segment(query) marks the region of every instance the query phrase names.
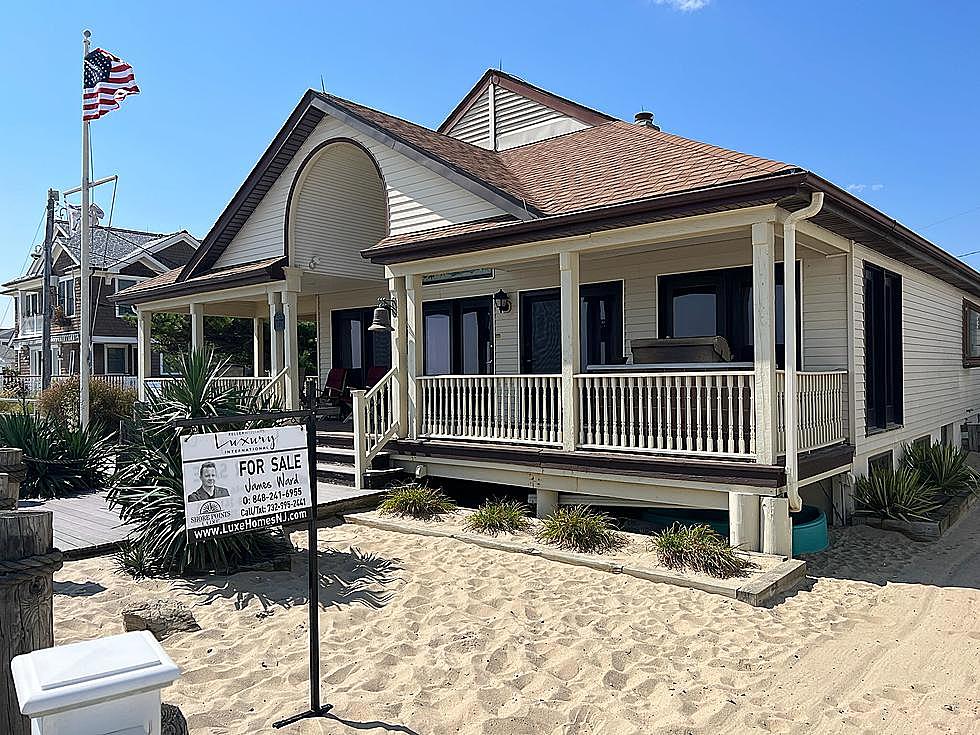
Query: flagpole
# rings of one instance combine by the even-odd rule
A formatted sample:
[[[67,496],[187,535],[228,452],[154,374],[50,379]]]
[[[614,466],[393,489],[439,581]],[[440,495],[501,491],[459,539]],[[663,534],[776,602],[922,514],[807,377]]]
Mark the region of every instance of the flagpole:
[[[90,166],[89,147],[89,122],[83,119],[82,126],[82,168],[81,177],[80,270],[81,304],[79,340],[79,422],[82,429],[89,425],[89,393],[91,369],[91,311],[90,294],[91,286],[89,270],[90,230],[89,220],[90,198],[89,171]],[[83,96],[85,85],[85,56],[89,55],[91,31],[85,29],[83,33],[83,51],[82,80]],[[84,98],[82,110],[84,116]]]

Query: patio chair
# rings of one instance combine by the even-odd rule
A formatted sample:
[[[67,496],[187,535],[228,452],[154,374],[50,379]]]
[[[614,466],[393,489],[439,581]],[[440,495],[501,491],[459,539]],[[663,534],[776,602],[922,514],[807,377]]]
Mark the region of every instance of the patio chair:
[[[366,375],[365,388],[369,389],[375,386],[385,375],[388,371],[388,368],[381,366],[374,366],[369,368]]]
[[[347,383],[348,379],[348,368],[336,367],[330,369],[318,400],[318,407],[327,409],[327,418],[343,419],[345,412],[350,413],[350,408],[352,404]]]

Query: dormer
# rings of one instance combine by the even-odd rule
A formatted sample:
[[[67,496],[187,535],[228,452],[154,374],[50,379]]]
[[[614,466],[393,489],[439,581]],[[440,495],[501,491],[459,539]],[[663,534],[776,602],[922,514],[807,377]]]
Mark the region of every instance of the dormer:
[[[504,150],[573,132],[615,119],[607,115],[539,88],[501,71],[491,69],[487,71],[438,129],[441,133],[490,150]]]

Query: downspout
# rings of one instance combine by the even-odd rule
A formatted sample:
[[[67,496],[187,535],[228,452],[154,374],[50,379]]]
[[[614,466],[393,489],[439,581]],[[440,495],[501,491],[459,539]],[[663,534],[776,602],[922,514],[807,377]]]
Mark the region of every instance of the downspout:
[[[791,513],[802,510],[802,500],[799,493],[798,462],[798,439],[799,423],[797,393],[797,354],[796,305],[797,301],[795,269],[796,253],[796,226],[798,222],[806,220],[817,214],[823,206],[824,196],[823,192],[814,192],[811,197],[811,202],[806,208],[790,213],[783,222],[784,251],[783,256],[784,278],[784,420],[786,489]]]

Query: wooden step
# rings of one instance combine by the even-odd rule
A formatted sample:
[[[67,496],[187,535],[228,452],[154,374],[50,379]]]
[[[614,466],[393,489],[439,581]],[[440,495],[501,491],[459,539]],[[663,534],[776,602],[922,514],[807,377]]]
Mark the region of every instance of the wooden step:
[[[317,431],[317,443],[318,447],[325,447],[346,448],[353,449],[354,445],[353,433],[341,431]]]
[[[348,464],[317,461],[317,477],[319,481],[347,487],[355,487],[355,470],[353,464]],[[400,468],[384,468],[382,469],[370,469],[365,472],[365,487],[377,489],[385,488],[402,477],[404,473]]]

